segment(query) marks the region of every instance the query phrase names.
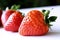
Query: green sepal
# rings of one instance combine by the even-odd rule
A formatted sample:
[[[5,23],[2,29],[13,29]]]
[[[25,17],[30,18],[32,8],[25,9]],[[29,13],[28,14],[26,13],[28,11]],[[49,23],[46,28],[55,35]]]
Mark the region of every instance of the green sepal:
[[[51,24],[50,23],[55,21],[57,18],[58,17],[54,16],[49,17],[50,11],[51,10],[42,10],[42,11],[44,15],[44,19],[49,28],[51,28],[49,27],[53,25]]]
[[[12,10],[16,10],[20,8],[20,5],[14,5],[16,4],[12,5],[10,9]]]
[[[44,13],[46,10],[43,9],[42,12]]]
[[[47,19],[49,17],[50,11],[48,10],[42,10],[43,13],[45,18]]]
[[[54,22],[57,18],[56,16],[53,16],[49,17],[50,22]]]

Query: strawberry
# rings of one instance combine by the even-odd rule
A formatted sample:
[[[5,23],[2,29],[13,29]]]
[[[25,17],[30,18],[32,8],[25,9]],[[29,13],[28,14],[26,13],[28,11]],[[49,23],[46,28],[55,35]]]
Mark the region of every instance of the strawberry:
[[[4,25],[9,17],[14,11],[15,10],[9,10],[5,11],[2,15],[1,19],[2,21],[3,26]],[[3,20],[4,20],[4,21],[3,22]]]
[[[20,12],[16,11],[17,12],[12,13],[4,25],[4,29],[7,31],[17,32],[20,25],[23,18],[22,14]]]
[[[2,10],[0,10],[0,26],[2,26],[1,18],[2,12]]]
[[[20,35],[24,35],[24,36],[39,36],[39,35],[43,35],[46,34],[49,31],[49,23],[47,22],[47,18],[52,22],[52,21],[55,21],[57,17],[53,16],[49,18],[48,18],[49,11],[47,11],[47,15],[46,12],[45,12],[46,10],[43,10],[43,12],[41,12],[37,10],[33,10],[29,12],[28,14],[23,18],[22,22],[19,28],[19,33]],[[51,18],[54,18],[53,20],[51,20]],[[45,16],[44,14],[46,14]],[[45,13],[43,14],[43,13]]]
[[[11,14],[15,12],[19,7],[19,5],[14,5],[10,8],[12,9],[5,10],[2,15],[1,20],[3,25],[4,27],[4,25]]]

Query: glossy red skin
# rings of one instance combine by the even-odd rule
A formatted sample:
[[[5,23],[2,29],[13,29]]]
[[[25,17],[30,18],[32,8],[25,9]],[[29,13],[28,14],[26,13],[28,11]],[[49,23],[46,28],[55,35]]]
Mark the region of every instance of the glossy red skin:
[[[4,29],[7,31],[17,32],[20,25],[23,18],[22,14],[21,13],[16,11],[17,12],[15,12],[12,14],[10,16],[4,26]]]
[[[22,22],[19,28],[19,33],[20,35],[29,36],[36,36],[43,35],[47,33],[49,29],[48,30],[48,25],[45,23],[43,14],[39,11],[37,10],[33,10],[31,11],[26,15],[22,21]]]
[[[13,10],[7,10],[5,11],[4,11],[1,17],[1,20],[3,25],[3,27],[9,17],[13,12],[16,12]]]
[[[2,26],[1,18],[2,12],[2,10],[0,10],[0,26]]]

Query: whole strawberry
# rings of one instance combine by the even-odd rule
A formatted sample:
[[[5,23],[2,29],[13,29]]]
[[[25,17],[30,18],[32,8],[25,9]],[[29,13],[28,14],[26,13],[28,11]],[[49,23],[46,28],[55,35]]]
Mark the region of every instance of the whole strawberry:
[[[4,25],[11,14],[15,12],[19,7],[19,5],[14,5],[10,8],[12,9],[5,10],[2,15],[1,20],[3,25],[4,27]]]
[[[19,33],[20,35],[25,35],[25,36],[39,36],[39,35],[43,35],[46,34],[49,31],[50,21],[52,22],[52,21],[55,21],[56,18],[58,17],[55,17],[55,16],[49,17],[49,11],[46,12],[46,10],[43,10],[43,12],[41,12],[37,10],[33,10],[29,12],[24,18],[19,28]],[[52,20],[51,18],[55,18]],[[49,21],[47,22],[48,19]],[[43,13],[44,13],[44,14]],[[48,18],[49,17],[49,18]],[[49,23],[48,23],[49,22]]]
[[[4,25],[4,29],[7,31],[17,32],[20,25],[23,18],[22,14],[20,13],[22,12],[16,11],[13,13],[12,13]]]

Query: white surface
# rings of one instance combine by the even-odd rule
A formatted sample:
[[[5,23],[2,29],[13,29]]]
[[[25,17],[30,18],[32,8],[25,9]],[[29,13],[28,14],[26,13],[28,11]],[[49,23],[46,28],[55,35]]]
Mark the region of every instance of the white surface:
[[[2,28],[0,28],[0,40],[60,40],[60,6],[51,6],[49,7],[43,7],[33,8],[21,9],[20,11],[26,14],[27,13],[31,10],[36,10],[34,9],[39,10],[46,9],[51,10],[50,16],[52,16],[53,15],[58,17],[56,21],[57,22],[51,23],[54,25],[50,27],[53,29],[49,31],[48,34],[47,34],[43,36],[22,36],[18,34],[20,33],[16,32],[10,32],[6,31]],[[54,8],[53,9],[53,10],[50,9]]]

